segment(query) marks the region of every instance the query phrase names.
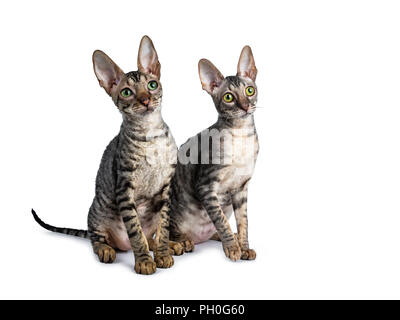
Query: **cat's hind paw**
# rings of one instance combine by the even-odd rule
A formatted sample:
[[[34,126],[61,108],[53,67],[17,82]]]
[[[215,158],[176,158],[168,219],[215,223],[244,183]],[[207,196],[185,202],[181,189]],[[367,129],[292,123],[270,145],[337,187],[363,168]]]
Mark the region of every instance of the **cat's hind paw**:
[[[178,242],[173,241],[169,241],[168,248],[169,246],[169,252],[171,255],[175,255],[178,256],[183,254],[184,252],[184,248],[182,244]]]
[[[159,255],[161,256],[156,255],[154,259],[156,264],[157,268],[169,268],[173,266],[174,262],[174,260],[172,256],[168,254],[169,255]]]
[[[105,244],[101,244],[97,249],[96,252],[98,256],[100,262],[105,263],[113,263],[116,258],[116,253],[114,249],[112,247]]]
[[[183,254],[184,252],[184,248],[180,242],[171,241],[171,239],[168,243],[168,251],[170,255],[176,255],[178,256]],[[156,243],[154,239],[150,239],[148,240],[149,248],[152,252],[156,251],[157,247]]]
[[[194,246],[195,248],[194,242],[191,240],[184,240],[179,243],[183,246],[184,252],[193,252],[194,250]]]

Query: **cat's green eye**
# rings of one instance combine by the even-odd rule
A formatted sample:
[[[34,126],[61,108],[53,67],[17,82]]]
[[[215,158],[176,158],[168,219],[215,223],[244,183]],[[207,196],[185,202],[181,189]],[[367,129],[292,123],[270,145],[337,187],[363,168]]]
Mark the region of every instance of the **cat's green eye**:
[[[133,93],[132,90],[128,89],[130,88],[126,88],[122,90],[121,91],[120,93],[122,97],[126,98],[130,97]]]
[[[246,95],[249,96],[253,96],[255,92],[255,88],[251,86],[248,86],[245,91],[246,91]]]
[[[233,100],[234,99],[232,94],[230,93],[225,93],[223,97],[224,101],[228,103],[232,102]]]
[[[158,88],[158,83],[156,81],[152,80],[153,81],[149,81],[147,86],[149,90],[154,90]]]

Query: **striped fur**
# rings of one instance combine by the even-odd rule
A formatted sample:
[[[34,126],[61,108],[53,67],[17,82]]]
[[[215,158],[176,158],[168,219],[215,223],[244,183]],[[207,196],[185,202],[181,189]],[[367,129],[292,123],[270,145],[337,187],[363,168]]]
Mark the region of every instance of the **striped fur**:
[[[185,248],[193,249],[193,245],[211,239],[221,239],[225,255],[233,261],[240,259],[248,260],[255,259],[255,251],[249,248],[248,235],[247,202],[248,185],[254,169],[259,147],[253,116],[257,99],[257,92],[252,96],[247,96],[245,91],[248,86],[256,87],[255,82],[256,70],[253,57],[249,47],[244,47],[239,62],[237,75],[224,78],[218,70],[208,61],[203,59],[199,63],[199,72],[203,87],[212,97],[219,115],[217,122],[182,145],[178,152],[178,159],[189,157],[192,150],[196,150],[195,145],[199,145],[198,163],[190,162],[186,164],[179,160],[172,183],[170,236],[172,240],[181,241]],[[237,235],[233,234],[228,220],[234,210],[238,231]],[[222,97],[228,92],[235,96],[232,102],[226,103]],[[214,133],[219,133],[219,138],[213,139]],[[254,146],[252,150],[247,149],[250,145]]]
[[[173,266],[173,261],[169,247],[169,234],[170,184],[175,168],[177,149],[170,130],[161,117],[161,106],[162,90],[159,78],[160,65],[153,45],[150,39],[144,36],[139,49],[138,71],[125,74],[110,58],[100,51],[95,52],[93,58],[95,72],[100,84],[110,96],[122,114],[123,121],[118,135],[109,143],[102,157],[96,180],[95,196],[88,215],[88,231],[82,231],[52,227],[43,222],[32,212],[37,222],[43,227],[52,231],[75,235],[90,239],[94,250],[101,262],[109,263],[114,261],[117,249],[125,251],[132,248],[135,258],[135,272],[142,274],[151,274],[156,271],[156,267],[165,268]],[[158,87],[151,91],[148,86],[149,81],[157,81]],[[128,97],[122,95],[122,89],[131,89],[132,95]],[[150,253],[149,241],[154,252],[154,261]]]

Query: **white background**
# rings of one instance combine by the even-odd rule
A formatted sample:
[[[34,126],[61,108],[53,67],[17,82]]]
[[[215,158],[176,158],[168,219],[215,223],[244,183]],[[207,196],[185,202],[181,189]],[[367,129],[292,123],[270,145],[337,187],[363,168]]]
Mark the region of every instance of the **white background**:
[[[3,1],[0,6],[1,54],[0,64],[0,136],[1,142],[0,201],[0,298],[36,298],[223,299],[400,298],[400,91],[400,7],[397,1],[134,1]],[[114,265],[105,265],[98,262],[88,241],[50,233],[39,227],[29,213],[33,206],[47,223],[85,229],[87,212],[94,194],[94,181],[103,150],[119,129],[121,117],[111,100],[99,86],[92,69],[91,53],[99,48],[111,56],[125,72],[135,70],[139,41],[145,33],[152,38],[160,58],[164,92],[163,114],[179,145],[215,121],[217,114],[210,98],[201,88],[196,65],[200,58],[208,58],[226,75],[234,75],[241,47],[248,44],[252,47],[258,69],[259,107],[255,115],[261,148],[249,195],[250,244],[258,253],[254,262],[232,262],[225,258],[220,243],[212,242],[198,246],[195,253],[176,258],[174,267],[151,276],[141,276],[134,273],[132,252],[119,254]]]

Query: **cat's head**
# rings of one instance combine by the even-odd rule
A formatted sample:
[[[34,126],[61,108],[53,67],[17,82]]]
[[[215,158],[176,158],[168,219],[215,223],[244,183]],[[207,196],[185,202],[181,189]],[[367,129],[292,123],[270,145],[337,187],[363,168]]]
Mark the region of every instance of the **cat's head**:
[[[162,96],[162,89],[160,81],[160,62],[159,64],[157,53],[151,40],[148,36],[144,36],[141,41],[138,54],[138,71],[133,71],[125,74],[104,52],[97,50],[93,53],[93,61],[94,71],[100,84],[111,97],[117,107],[124,115],[134,117],[142,116],[150,113],[160,107]]]
[[[206,59],[199,60],[199,74],[203,89],[207,91],[212,97],[218,112],[222,116],[228,118],[241,118],[253,113],[255,111],[257,99],[257,88],[255,82],[257,71],[253,55],[250,46],[245,46],[242,50],[238,63],[236,76],[229,76],[225,78],[211,62]]]

